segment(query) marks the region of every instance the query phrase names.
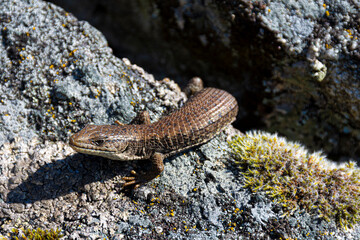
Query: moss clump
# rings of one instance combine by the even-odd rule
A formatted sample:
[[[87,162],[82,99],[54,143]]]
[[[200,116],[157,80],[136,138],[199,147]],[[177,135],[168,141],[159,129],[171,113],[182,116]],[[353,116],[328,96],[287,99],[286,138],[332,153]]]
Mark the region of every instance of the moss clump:
[[[314,153],[310,154],[306,149],[298,144],[290,142],[283,138],[276,135],[263,132],[250,132],[243,136],[235,136],[229,143],[235,155],[236,162],[242,171],[242,175],[246,178],[245,186],[249,188],[254,192],[259,191],[263,191],[277,203],[282,204],[285,214],[283,215],[289,215],[298,210],[304,210],[312,214],[316,214],[324,219],[328,221],[333,220],[341,227],[347,228],[352,226],[360,220],[360,170],[356,168],[354,163],[350,162],[341,166],[334,163],[328,160],[319,153]]]
[[[39,228],[35,229],[14,229],[16,228],[12,229],[12,233],[10,235],[10,239],[13,240],[57,240],[64,236],[63,235],[59,233],[62,231],[58,229],[54,230],[53,229],[47,230],[43,230]]]

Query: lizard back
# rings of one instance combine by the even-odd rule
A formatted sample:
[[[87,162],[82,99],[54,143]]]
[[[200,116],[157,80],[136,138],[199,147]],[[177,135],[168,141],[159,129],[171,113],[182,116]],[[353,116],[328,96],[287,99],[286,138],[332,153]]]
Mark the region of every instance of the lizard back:
[[[206,88],[193,95],[185,104],[185,105],[171,114],[162,118],[158,121],[147,126],[145,132],[144,137],[150,139],[146,139],[147,147],[155,149],[160,152],[169,154],[180,151],[205,142],[212,138],[214,136],[235,120],[238,112],[238,106],[235,98],[230,94],[224,90],[213,88]]]

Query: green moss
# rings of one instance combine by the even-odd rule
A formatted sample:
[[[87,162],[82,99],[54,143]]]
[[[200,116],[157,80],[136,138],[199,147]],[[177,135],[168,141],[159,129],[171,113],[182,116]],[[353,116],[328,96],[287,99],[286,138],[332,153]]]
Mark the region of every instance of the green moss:
[[[319,152],[310,154],[304,147],[276,135],[263,132],[250,132],[243,136],[235,136],[229,143],[234,153],[236,159],[236,163],[242,171],[242,174],[245,178],[245,187],[250,188],[254,192],[260,191],[264,192],[277,203],[282,205],[285,215],[290,215],[297,210],[304,210],[312,214],[315,214],[328,221],[333,220],[341,227],[347,228],[351,227],[360,220],[360,170],[356,168],[355,163],[351,162],[342,165],[338,165],[330,161],[323,156]]]
[[[43,230],[39,228],[35,229],[14,229],[16,228],[12,229],[12,233],[10,235],[10,239],[13,240],[57,240],[64,236],[63,235],[59,233],[62,231],[58,229],[54,230],[53,229],[47,230]]]

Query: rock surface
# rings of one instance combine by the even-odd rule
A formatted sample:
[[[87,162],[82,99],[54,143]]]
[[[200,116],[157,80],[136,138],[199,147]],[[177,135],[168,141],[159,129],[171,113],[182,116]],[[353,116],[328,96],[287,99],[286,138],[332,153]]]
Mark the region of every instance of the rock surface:
[[[81,19],[85,19],[102,31],[119,56],[126,56],[159,76],[169,76],[179,81],[198,75],[205,80],[208,85],[216,86],[232,92],[240,102],[240,113],[235,126],[243,131],[251,129],[263,129],[270,132],[277,132],[295,141],[300,141],[314,151],[323,150],[333,159],[337,161],[356,160],[360,165],[360,72],[360,35],[358,25],[360,18],[360,6],[358,1],[343,0],[327,1],[310,1],[306,0],[292,1],[250,1],[244,0],[206,1],[198,0],[166,1],[149,0],[141,1],[113,0],[106,1],[92,0],[90,5],[87,0],[56,0],[55,2],[72,12]]]
[[[243,180],[233,165],[226,141],[228,136],[237,132],[232,127],[206,144],[169,158],[165,162],[165,171],[160,177],[133,192],[121,192],[121,177],[127,175],[130,169],[144,167],[142,162],[120,162],[75,153],[66,144],[68,137],[88,123],[102,124],[111,123],[116,119],[127,124],[140,110],[148,110],[153,121],[180,105],[187,99],[175,83],[168,79],[157,81],[140,67],[133,65],[127,60],[114,57],[102,34],[86,22],[80,21],[57,6],[41,1],[8,0],[0,3],[0,27],[1,33],[0,70],[0,234],[6,236],[12,227],[49,228],[60,228],[67,239],[96,239],[100,238],[115,239],[277,239],[295,238],[300,239],[354,239],[360,232],[358,227],[350,231],[341,231],[333,224],[303,213],[295,213],[291,218],[281,218],[282,210],[261,194],[252,193],[242,187]]]

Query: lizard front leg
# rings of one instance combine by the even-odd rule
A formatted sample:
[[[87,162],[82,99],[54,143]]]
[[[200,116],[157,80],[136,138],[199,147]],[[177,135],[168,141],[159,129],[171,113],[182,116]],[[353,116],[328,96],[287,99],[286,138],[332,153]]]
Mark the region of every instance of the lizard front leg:
[[[133,169],[130,173],[134,176],[127,177],[123,177],[122,179],[126,182],[123,184],[123,187],[133,186],[134,189],[145,183],[150,181],[155,178],[164,170],[164,166],[163,162],[164,158],[163,154],[155,152],[150,158],[151,164],[152,164],[151,168],[148,172],[141,174],[136,173]]]
[[[147,110],[138,113],[129,124],[139,125],[146,124],[150,124],[150,116]],[[115,119],[114,123],[120,126],[126,125],[128,125],[120,122],[121,121],[116,120]]]
[[[132,124],[139,125],[144,124],[148,124],[152,123],[150,121],[150,116],[148,112],[149,111],[144,110],[144,111],[139,112],[135,118],[129,123]]]

